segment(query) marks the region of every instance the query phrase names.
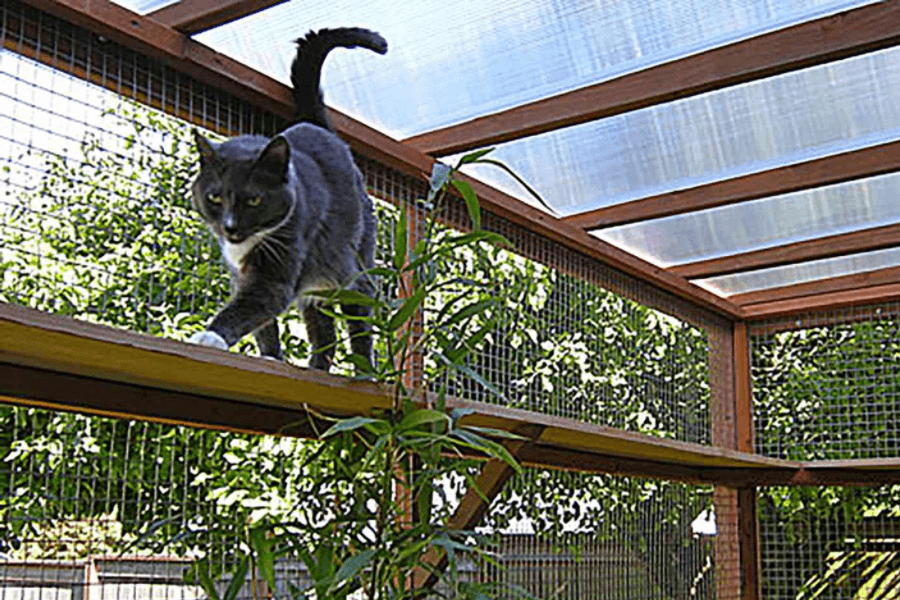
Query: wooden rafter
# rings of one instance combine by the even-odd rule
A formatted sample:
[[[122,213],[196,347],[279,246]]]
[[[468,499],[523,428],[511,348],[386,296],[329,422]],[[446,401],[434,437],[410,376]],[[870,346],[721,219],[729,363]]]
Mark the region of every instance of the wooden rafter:
[[[900,267],[890,267],[875,270],[834,277],[740,294],[730,296],[733,300],[743,306],[810,297],[818,296],[840,292],[845,292],[900,283]]]
[[[237,20],[288,0],[181,0],[175,3],[167,5],[147,14],[147,16],[183,33],[190,35],[199,33]]]
[[[890,225],[812,239],[774,247],[670,267],[669,271],[685,278],[696,279],[749,271],[799,263],[806,261],[830,258],[900,246],[900,224]]]
[[[889,0],[800,24],[721,47],[604,82],[412,137],[404,141],[424,152],[440,156],[512,140],[748,82],[893,46],[900,42],[900,2]]]
[[[886,302],[897,301],[900,297],[900,283],[885,284],[868,287],[830,292],[781,300],[775,300],[748,305],[744,309],[747,319],[755,321],[764,320],[824,310],[851,307],[862,307]],[[795,329],[804,327],[802,323],[797,328],[789,325],[781,325],[781,330]],[[862,318],[875,311],[861,311],[857,317]]]
[[[150,18],[138,15],[108,0],[23,0],[26,4],[60,17],[153,58],[159,59],[202,82],[215,86],[265,109],[288,118],[293,114],[293,101],[288,86],[225,56]],[[484,208],[534,232],[601,261],[678,296],[729,318],[741,318],[741,310],[729,301],[590,235],[489,186],[470,180]],[[427,176],[435,163],[434,159],[345,115],[331,111],[332,124],[353,149],[372,159],[416,177]],[[97,72],[88,73],[54,55],[51,44],[44,51],[33,51],[6,40],[9,48],[59,69],[111,87],[122,94],[122,89],[101,80]],[[193,115],[180,115],[191,120]],[[168,111],[170,106],[159,106]]]
[[[563,219],[569,224],[587,230],[605,228],[741,203],[777,195],[900,171],[900,140],[880,145],[843,153],[685,189],[656,195],[577,214]]]

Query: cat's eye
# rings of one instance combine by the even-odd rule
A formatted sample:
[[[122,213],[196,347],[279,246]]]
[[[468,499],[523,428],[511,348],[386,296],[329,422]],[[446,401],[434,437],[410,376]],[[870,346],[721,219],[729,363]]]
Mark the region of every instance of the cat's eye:
[[[213,204],[221,204],[223,200],[221,196],[213,194],[208,194],[207,197],[207,201]]]
[[[248,205],[253,207],[258,206],[261,204],[262,200],[261,196],[257,196],[251,198],[246,201]]]

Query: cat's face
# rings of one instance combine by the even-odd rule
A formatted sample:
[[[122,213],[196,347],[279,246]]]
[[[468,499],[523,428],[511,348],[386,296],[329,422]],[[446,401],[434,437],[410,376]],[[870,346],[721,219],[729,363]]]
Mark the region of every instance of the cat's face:
[[[263,234],[278,227],[290,213],[293,200],[287,185],[287,177],[289,161],[289,146],[284,138],[276,137],[258,153],[248,156],[246,152],[235,152],[227,146],[235,141],[227,142],[217,147],[195,131],[195,139],[200,156],[201,170],[192,186],[193,204],[221,241],[237,245],[257,234]]]

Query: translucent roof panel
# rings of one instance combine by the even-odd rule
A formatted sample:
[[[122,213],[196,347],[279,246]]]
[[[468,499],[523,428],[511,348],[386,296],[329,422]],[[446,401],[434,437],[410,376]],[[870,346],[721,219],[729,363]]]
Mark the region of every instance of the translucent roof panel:
[[[401,2],[397,0],[316,0],[286,3],[196,36],[202,42],[285,82],[294,50],[291,41],[311,29],[346,25],[367,27],[383,33],[391,48],[384,58],[364,51],[336,52],[330,57],[323,75],[327,103],[389,134],[401,138],[605,80],[658,63],[850,7],[871,4],[873,0],[659,0],[543,2],[535,0],[505,0],[494,2],[479,0]]]
[[[176,3],[179,0],[111,0],[115,3],[125,7],[132,11],[143,15],[154,11],[168,5]]]
[[[644,257],[663,267],[783,245],[789,243],[867,228],[900,223],[900,173],[846,183],[697,212],[607,229],[596,232],[597,237]]]
[[[495,154],[536,186],[548,201],[565,215],[799,162],[900,138],[900,47],[879,52],[803,70],[500,145]],[[505,176],[483,168],[476,175],[523,198],[525,194]]]
[[[801,264],[761,270],[749,273],[723,276],[698,281],[697,283],[715,293],[728,296],[764,289],[789,285],[892,267],[900,266],[900,249],[888,249],[842,257],[813,261]]]

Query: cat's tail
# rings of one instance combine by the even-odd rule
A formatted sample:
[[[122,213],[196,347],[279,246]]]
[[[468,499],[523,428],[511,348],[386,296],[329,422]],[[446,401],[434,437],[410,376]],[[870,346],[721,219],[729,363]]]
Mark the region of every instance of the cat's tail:
[[[336,47],[352,48],[363,47],[384,55],[387,51],[387,42],[378,34],[369,30],[360,28],[336,28],[310,32],[304,37],[296,40],[298,48],[297,54],[292,63],[291,74],[296,110],[294,123],[306,122],[315,124],[327,129],[332,130],[327,114],[320,87],[321,69],[327,54]]]

